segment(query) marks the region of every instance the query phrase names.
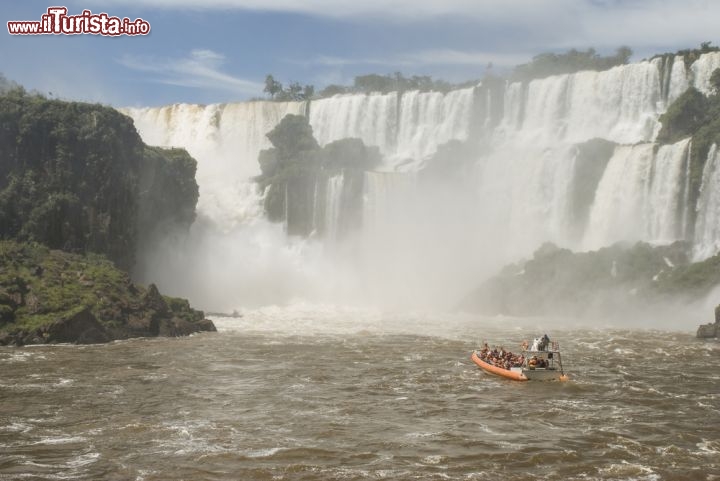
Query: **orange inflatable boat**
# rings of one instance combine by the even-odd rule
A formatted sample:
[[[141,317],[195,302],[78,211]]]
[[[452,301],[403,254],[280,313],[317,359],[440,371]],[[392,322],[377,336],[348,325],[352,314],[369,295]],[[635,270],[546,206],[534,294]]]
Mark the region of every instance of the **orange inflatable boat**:
[[[522,372],[522,368],[511,368],[510,370],[492,365],[480,359],[476,352],[472,352],[471,358],[476,364],[486,372],[517,381],[527,381],[528,379]]]
[[[537,381],[554,380],[567,381],[568,377],[563,370],[561,354],[556,342],[552,349],[533,349],[529,350],[524,346],[520,360],[522,364],[517,365],[508,369],[497,366],[481,358],[482,353],[475,350],[471,356],[471,360],[478,366],[486,372],[492,374],[517,381],[539,380]],[[487,349],[482,352],[488,352]]]

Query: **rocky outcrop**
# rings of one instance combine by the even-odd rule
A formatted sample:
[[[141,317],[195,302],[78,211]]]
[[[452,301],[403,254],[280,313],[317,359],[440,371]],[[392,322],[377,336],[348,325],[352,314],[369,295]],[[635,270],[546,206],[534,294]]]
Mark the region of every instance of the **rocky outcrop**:
[[[92,313],[90,309],[86,307],[77,313],[54,322],[47,327],[43,332],[46,341],[52,343],[72,343],[83,344],[100,343],[109,341],[110,337],[103,326],[98,321]]]
[[[699,327],[696,334],[697,338],[715,338],[720,337],[720,304],[715,309],[715,322],[707,324],[701,325]]]
[[[58,343],[90,344],[137,337],[182,336],[204,331],[216,331],[212,321],[206,319],[203,312],[192,308],[187,300],[162,295],[154,284],[145,288],[131,282],[127,275],[101,256],[81,256],[51,250],[41,245],[0,241],[0,345],[16,345]]]

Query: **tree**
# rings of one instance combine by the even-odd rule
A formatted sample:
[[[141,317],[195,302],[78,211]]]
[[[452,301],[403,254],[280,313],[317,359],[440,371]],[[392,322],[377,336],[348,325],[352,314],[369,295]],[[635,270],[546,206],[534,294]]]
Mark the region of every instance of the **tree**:
[[[289,85],[289,86],[287,90],[288,95],[290,99],[294,100],[298,100],[301,98],[301,94],[303,90],[303,88],[300,84],[299,82],[294,82]]]
[[[280,82],[276,81],[272,75],[268,74],[265,80],[265,87],[263,91],[269,94],[273,100],[277,94],[283,90],[283,86]]]
[[[620,46],[616,51],[616,58],[619,64],[625,64],[629,62],[631,56],[632,56],[633,52],[631,48],[627,46]]]
[[[314,86],[312,85],[305,85],[302,92],[301,97],[304,100],[311,100],[314,96]]]
[[[320,97],[330,97],[335,95],[347,93],[348,88],[340,85],[332,84],[326,87],[319,93]]]

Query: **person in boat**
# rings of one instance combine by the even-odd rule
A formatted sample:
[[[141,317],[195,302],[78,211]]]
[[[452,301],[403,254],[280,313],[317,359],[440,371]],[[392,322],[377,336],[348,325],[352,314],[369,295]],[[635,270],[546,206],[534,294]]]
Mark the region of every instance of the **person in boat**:
[[[509,351],[505,351],[502,347],[501,350],[494,349],[493,351],[482,349],[479,353],[480,359],[494,366],[509,370],[514,367],[521,367],[525,361],[525,357],[522,355],[517,355]]]
[[[538,368],[538,360],[537,356],[532,356],[528,361],[528,367],[531,369],[535,369],[537,366]]]
[[[534,351],[546,351],[550,343],[550,339],[546,334],[539,338],[535,338],[532,345],[531,350]]]

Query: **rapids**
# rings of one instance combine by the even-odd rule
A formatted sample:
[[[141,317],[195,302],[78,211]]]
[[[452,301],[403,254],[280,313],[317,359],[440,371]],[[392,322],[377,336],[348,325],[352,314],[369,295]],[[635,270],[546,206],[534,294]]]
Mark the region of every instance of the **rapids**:
[[[689,334],[663,330],[638,330],[634,326],[579,327],[577,320],[485,318],[399,314],[325,306],[297,305],[291,308],[268,307],[244,312],[242,319],[214,318],[220,332],[175,339],[139,339],[94,346],[40,346],[29,348],[0,348],[0,479],[120,479],[137,481],[271,479],[284,480],[451,479],[527,481],[545,479],[590,480],[701,480],[720,476],[719,393],[720,344],[695,340]],[[469,354],[485,340],[516,350],[521,341],[546,331],[560,345],[571,382],[517,383],[485,374],[470,361]]]

